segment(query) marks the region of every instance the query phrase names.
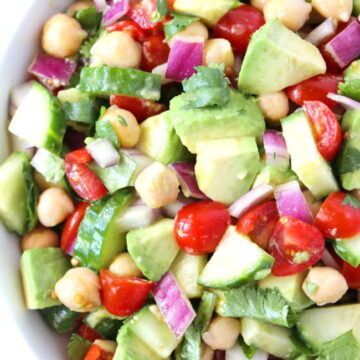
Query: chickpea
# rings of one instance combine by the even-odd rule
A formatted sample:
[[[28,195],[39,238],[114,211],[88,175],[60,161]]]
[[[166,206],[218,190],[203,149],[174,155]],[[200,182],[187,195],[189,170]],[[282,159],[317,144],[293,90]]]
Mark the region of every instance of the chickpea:
[[[329,267],[314,267],[310,269],[310,270],[302,285],[303,290],[307,296],[319,306],[321,306],[330,303],[334,303],[341,299],[348,289],[347,283],[345,279],[341,273],[333,268]]]
[[[55,294],[60,301],[72,311],[83,312],[93,311],[99,306],[101,305],[100,294],[100,281],[98,275],[93,271],[85,267],[77,267],[69,270],[66,273],[55,285]]]
[[[154,162],[142,171],[138,176],[135,182],[135,187],[141,198],[150,208],[158,208],[172,203],[176,201],[179,191],[179,182],[175,171],[159,162]]]
[[[201,22],[199,21],[195,21],[184,29],[184,30],[180,31],[174,35],[168,40],[168,44],[171,49],[173,43],[176,38],[181,37],[195,36],[199,36],[203,38],[205,43],[208,39],[209,35],[207,27]]]
[[[47,227],[52,227],[57,225],[64,221],[67,217],[74,209],[74,205],[72,200],[70,196],[62,189],[53,187],[46,190],[40,195],[39,202],[37,208],[37,213],[39,220],[41,224]]]
[[[96,339],[94,342],[94,344],[98,346],[102,350],[112,354],[114,354],[116,350],[117,344],[115,341],[108,340]]]
[[[56,232],[50,229],[46,228],[42,226],[38,226],[24,236],[21,240],[21,246],[23,251],[38,248],[55,247],[59,246],[59,238]]]
[[[304,196],[310,210],[314,218],[315,218],[322,204],[322,201],[319,201],[315,200],[310,191],[306,190],[303,193]]]
[[[258,96],[258,104],[265,118],[275,122],[279,122],[282,118],[286,117],[289,111],[289,101],[284,91],[278,91],[278,92],[262,94]]]
[[[262,12],[263,12],[264,7],[268,0],[251,0],[251,5],[258,10]]]
[[[130,112],[114,105],[107,109],[107,110],[101,119],[102,121],[109,120],[113,127],[122,146],[125,147],[130,148],[135,146],[139,140],[140,136],[140,127],[134,115]]]
[[[233,67],[235,61],[234,56],[230,42],[227,39],[212,39],[207,41],[204,48],[203,59],[203,64],[208,66],[212,63],[219,64],[225,64],[225,67]]]
[[[211,322],[207,330],[203,333],[202,338],[204,342],[208,345],[214,350],[225,350],[229,349],[234,346],[238,337],[240,333],[240,320],[229,317],[216,316]]]
[[[201,346],[201,349],[200,360],[212,360],[214,356],[214,351],[207,345],[203,342]]]
[[[106,33],[99,38],[93,46],[90,51],[94,58],[94,64],[100,63],[111,67],[134,68],[139,67],[141,59],[141,49],[129,34],[125,32],[115,31],[116,32]]]
[[[304,0],[268,0],[264,7],[264,14],[266,21],[276,18],[283,24],[291,30],[296,31],[300,29],[305,23],[308,19],[312,10],[312,6]]]
[[[109,270],[116,275],[120,276],[141,277],[142,275],[141,271],[138,269],[135,263],[131,257],[128,253],[122,253],[115,257],[115,258],[110,265]]]
[[[352,12],[353,6],[353,0],[312,0],[312,4],[319,14],[326,18],[332,18],[338,20],[342,22],[347,22],[350,18]]]
[[[46,23],[43,29],[41,41],[44,51],[51,55],[62,58],[71,56],[78,52],[83,41],[87,36],[87,32],[82,29],[80,23],[76,20],[68,15],[59,13],[52,16]]]
[[[74,3],[67,8],[66,13],[67,15],[72,16],[78,11],[81,10],[94,6],[94,5],[93,1],[90,1],[84,0],[82,1],[78,1]]]

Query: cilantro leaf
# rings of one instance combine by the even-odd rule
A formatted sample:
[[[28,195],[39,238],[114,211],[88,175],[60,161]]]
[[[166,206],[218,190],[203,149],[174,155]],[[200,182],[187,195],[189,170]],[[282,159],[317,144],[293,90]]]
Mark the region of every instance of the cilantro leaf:
[[[105,119],[106,120],[98,121],[97,120],[96,124],[95,138],[106,138],[111,141],[113,145],[117,148],[121,147],[120,146],[120,142],[116,133],[110,121]]]
[[[91,345],[91,342],[75,333],[73,333],[71,337],[70,341],[67,346],[67,352],[69,356],[72,360],[84,360],[85,357]]]
[[[157,0],[156,3],[156,15],[152,21],[152,22],[156,23],[162,21],[165,15],[166,15],[169,13],[169,9],[168,5],[167,0]]]
[[[277,288],[273,289],[267,289],[255,288],[252,286],[244,286],[238,289],[229,290],[224,293],[224,300],[221,306],[221,312],[224,316],[239,317],[244,317],[260,321],[264,321],[286,327],[291,327],[297,322],[297,313],[293,310],[288,302],[281,294]]]
[[[222,106],[226,104],[229,100],[229,96],[228,89],[218,88],[204,88],[193,91],[184,94],[182,97],[184,104],[183,108],[186,109],[197,108],[201,108],[209,106]]]
[[[255,346],[251,345],[247,345],[242,337],[243,336],[240,336],[238,342],[239,340],[239,345],[240,345],[243,351],[243,352],[247,358],[251,360],[254,356],[257,350],[257,349]]]
[[[92,6],[87,8],[78,10],[74,15],[75,19],[79,22],[81,26],[84,30],[89,31],[93,33],[96,32],[100,24],[102,18],[102,14],[98,12],[97,11],[95,6]]]
[[[92,47],[99,38],[102,33],[102,30],[99,30],[93,35],[87,38],[88,39],[84,41],[79,51],[80,56],[81,55],[86,59],[90,59],[91,57],[91,53],[90,51]]]
[[[166,41],[175,34],[183,30],[194,22],[200,19],[197,17],[186,15],[174,13],[170,13],[173,19],[172,21],[164,25],[164,32],[166,37]]]
[[[126,120],[123,116],[119,115],[118,114],[119,124],[122,126],[128,127],[128,124]]]
[[[342,203],[343,206],[349,205],[355,209],[360,209],[360,201],[356,198],[350,194],[347,194],[344,199]]]

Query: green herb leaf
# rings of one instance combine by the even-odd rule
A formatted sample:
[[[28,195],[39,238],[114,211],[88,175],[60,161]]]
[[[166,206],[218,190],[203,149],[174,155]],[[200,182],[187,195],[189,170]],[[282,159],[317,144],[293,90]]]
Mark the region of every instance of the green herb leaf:
[[[255,288],[252,286],[244,286],[238,289],[229,290],[224,293],[224,299],[221,305],[221,313],[225,316],[250,318],[255,320],[268,322],[282,326],[291,327],[296,323],[298,315],[291,307],[285,298],[281,294],[277,288],[273,289],[267,289]]]
[[[313,295],[318,291],[319,287],[317,284],[307,281],[306,280],[305,286],[308,294]]]
[[[91,345],[91,342],[82,337],[77,334],[73,333],[75,334],[72,334],[71,339],[67,346],[67,352],[69,356],[72,360],[84,360],[85,357]]]
[[[24,162],[23,167],[23,175],[27,197],[26,198],[26,202],[28,213],[26,228],[26,232],[31,231],[35,226],[37,222],[37,218],[36,209],[38,194],[38,189],[36,184],[33,178],[33,172],[32,168],[28,162]]]
[[[97,11],[95,6],[92,6],[87,8],[76,11],[74,18],[79,22],[82,28],[87,31],[94,33],[98,30],[99,25],[102,18],[102,14],[98,12]]]
[[[126,120],[123,116],[119,115],[118,114],[119,124],[122,126],[128,127],[128,124]]]
[[[239,345],[240,345],[246,357],[251,360],[254,356],[257,350],[257,349],[255,346],[251,345],[247,345],[242,337],[240,335],[238,342],[239,340]]]
[[[170,13],[173,19],[172,21],[164,25],[164,32],[166,37],[166,41],[175,34],[183,30],[194,22],[198,20],[199,20],[199,18],[192,16],[174,13]]]
[[[356,198],[350,194],[347,194],[344,199],[342,203],[343,206],[349,205],[355,209],[360,209],[360,201]]]
[[[156,3],[156,14],[152,22],[156,23],[162,21],[165,15],[166,15],[169,13],[169,9],[168,5],[167,0],[157,0]]]
[[[120,146],[120,142],[116,133],[110,121],[111,120],[103,120],[101,121],[97,121],[96,123],[96,127],[95,138],[106,138],[111,141],[113,145],[117,148],[121,147]]]
[[[203,88],[198,90],[189,92],[183,95],[184,106],[183,107],[184,109],[201,108],[212,106],[224,106],[229,100],[229,93],[228,89],[218,88]]]
[[[91,54],[90,51],[92,47],[99,38],[102,33],[102,31],[100,30],[93,35],[87,38],[87,39],[82,45],[79,51],[79,54],[83,56],[85,59],[89,59],[91,58]]]

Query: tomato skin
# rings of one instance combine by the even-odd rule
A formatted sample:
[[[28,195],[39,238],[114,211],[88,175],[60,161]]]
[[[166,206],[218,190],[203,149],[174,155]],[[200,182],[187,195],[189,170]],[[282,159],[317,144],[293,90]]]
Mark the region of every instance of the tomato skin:
[[[78,331],[78,334],[82,337],[92,342],[97,339],[102,339],[102,338],[95,330],[90,327],[85,323],[82,323],[82,324]]]
[[[246,213],[243,217],[240,218],[236,226],[238,232],[249,236],[251,240],[264,249],[267,250],[269,249],[270,241],[272,234],[277,223],[279,219],[279,215],[277,209],[275,201],[269,201],[259,205]]]
[[[140,68],[142,70],[150,72],[157,66],[166,63],[168,59],[170,51],[168,44],[164,41],[165,37],[162,33],[157,35],[152,35],[145,40],[142,45],[142,58]]]
[[[360,289],[360,265],[356,268],[352,267],[351,265],[344,261],[343,266],[343,275],[345,278],[347,282],[350,289]]]
[[[231,219],[227,208],[221,203],[209,200],[204,200],[184,206],[178,213],[175,220],[174,231],[175,238],[180,248],[185,252],[192,255],[200,255],[214,252],[218,244],[226,231]]]
[[[139,0],[141,1],[130,2],[129,6],[129,10],[127,16],[137,23],[142,29],[149,30],[157,30],[162,27],[162,23],[155,23],[151,21],[152,17],[156,10],[156,0]]]
[[[271,241],[271,255],[275,258],[275,262],[272,268],[272,274],[276,276],[289,276],[300,272],[310,267],[320,260],[323,254],[325,247],[325,241],[321,233],[316,227],[291,216],[282,216],[276,226]],[[294,262],[296,254],[305,252],[308,253],[308,258],[301,262]]]
[[[326,73],[328,74],[323,74],[313,77],[293,86],[289,87],[285,90],[288,97],[295,103],[300,106],[304,105],[305,101],[320,101],[327,105],[331,110],[335,107],[337,103],[327,97],[327,93],[337,93],[339,83],[343,81],[343,76],[338,74]]]
[[[73,249],[77,235],[79,226],[83,219],[85,215],[86,210],[90,204],[85,202],[79,202],[76,206],[74,210],[69,216],[66,221],[62,230],[61,239],[61,247],[62,251],[70,255],[74,254],[73,253]]]
[[[322,156],[328,161],[330,161],[334,158],[337,153],[339,149],[341,144],[342,136],[341,128],[337,119],[330,109],[323,103],[319,101],[304,101],[304,107],[306,112],[308,116],[311,121],[316,133],[316,141],[317,147]]]
[[[262,13],[251,6],[244,4],[232,9],[222,17],[214,27],[214,37],[227,39],[231,44],[235,52],[244,55],[249,43],[251,35],[263,25],[266,24]]]
[[[84,360],[112,360],[114,354],[106,351],[102,349],[97,345],[96,344],[92,344],[87,353]]]
[[[113,274],[107,269],[100,270],[101,294],[102,303],[111,314],[124,317],[130,316],[142,307],[148,294],[152,290],[153,282],[134,277],[120,277]]]
[[[353,237],[360,233],[360,209],[353,208],[348,204],[343,206],[342,204],[347,194],[344,192],[332,192],[325,200],[315,218],[314,225],[322,232],[325,237],[332,238],[342,238],[344,239]]]
[[[128,33],[134,40],[139,42],[141,43],[145,40],[148,35],[147,31],[141,28],[135,21],[127,20],[121,20],[123,21],[119,21],[107,26],[106,29],[107,32],[122,31]]]

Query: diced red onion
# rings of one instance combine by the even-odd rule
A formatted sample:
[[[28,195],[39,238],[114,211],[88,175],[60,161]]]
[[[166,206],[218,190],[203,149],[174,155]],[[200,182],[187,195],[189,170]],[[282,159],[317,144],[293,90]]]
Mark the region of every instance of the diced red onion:
[[[38,54],[33,61],[30,66],[28,70],[29,72],[39,78],[39,80],[49,87],[54,88],[67,85],[76,69],[77,65],[74,61],[67,59],[63,59],[55,57],[45,54]]]
[[[353,18],[346,27],[343,31],[342,31],[325,45],[325,51],[330,53],[335,62],[342,68],[344,68],[360,55],[360,25],[358,21]]]
[[[310,210],[308,206],[305,198],[301,190],[299,183],[295,180],[279,186],[275,188],[275,197],[277,206],[280,216],[292,216],[298,219],[308,223],[313,223],[313,218]]]
[[[129,0],[112,0],[106,8],[102,19],[102,25],[105,26],[111,25],[113,23],[118,20],[128,12],[129,8]]]
[[[240,345],[239,344],[235,344],[231,349],[226,350],[225,359],[226,360],[248,360],[248,358],[244,353]],[[268,358],[268,354],[261,350],[257,350],[253,357],[250,359],[255,360],[267,360]]]
[[[10,100],[9,115],[12,117],[15,113],[17,109],[21,104],[26,96],[30,90],[35,81],[30,81],[23,83],[13,88],[12,89],[10,95]]]
[[[178,284],[175,278],[169,270],[158,282],[154,284],[152,291],[155,301],[159,308],[162,315],[169,327],[177,338],[180,338],[185,332],[195,318],[196,314],[190,302]]]
[[[173,42],[169,56],[167,69],[165,74],[167,79],[171,79],[177,81],[181,81],[193,75],[196,71],[195,67],[202,65],[203,54],[204,46],[204,38],[197,36],[180,37],[179,35]]]
[[[240,218],[247,212],[264,201],[272,196],[273,192],[273,187],[267,184],[263,184],[254,188],[243,195],[230,206],[229,209],[230,215],[236,218]]]
[[[194,171],[195,164],[186,162],[177,162],[171,164],[170,167],[174,169],[177,175],[183,192],[185,196],[200,199],[207,199],[207,196],[199,189],[195,175],[195,169]]]
[[[317,46],[323,42],[326,38],[334,34],[336,30],[338,24],[336,20],[332,18],[328,18],[319,25],[306,36],[305,39],[306,40]]]
[[[326,266],[331,267],[341,272],[342,272],[342,269],[340,265],[335,259],[328,249],[325,247],[323,255],[321,259],[321,260]]]
[[[154,160],[137,149],[131,149],[123,148],[120,150],[124,153],[138,164],[137,168],[133,176],[132,181],[132,185],[134,185],[134,183],[138,175],[148,166],[154,162]]]
[[[357,101],[348,97],[332,93],[328,93],[327,97],[336,102],[345,108],[348,109],[360,110],[360,102]]]
[[[289,167],[289,161],[290,157],[287,149],[285,140],[283,136],[280,132],[272,130],[266,130],[264,134],[264,145],[266,156],[266,163],[270,165],[276,166],[285,170]]]
[[[119,162],[120,158],[119,152],[115,148],[109,140],[105,138],[99,138],[89,144],[86,148],[98,166],[102,168],[106,168],[111,167],[115,165]]]
[[[94,3],[96,8],[98,12],[101,12],[105,10],[107,4],[106,0],[94,0]]]
[[[164,215],[169,218],[175,218],[177,214],[183,207],[192,203],[196,201],[195,199],[185,197],[183,194],[180,194],[178,198],[174,203],[167,205],[162,208],[163,212]]]

